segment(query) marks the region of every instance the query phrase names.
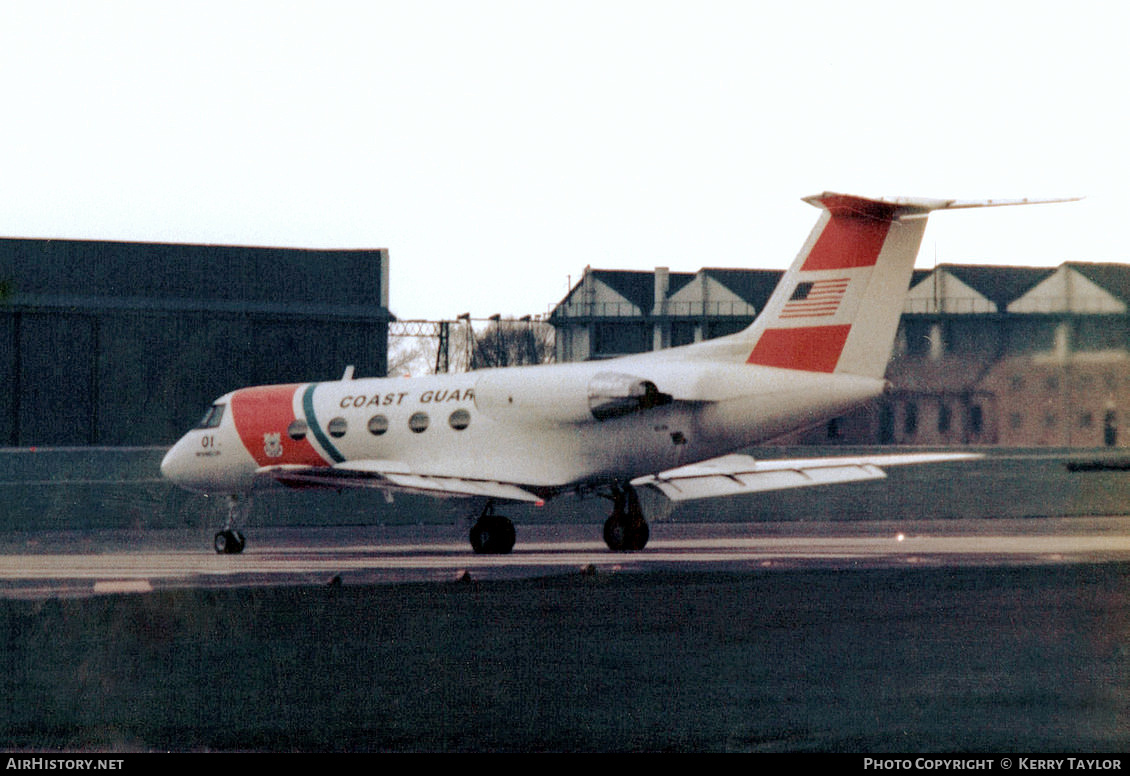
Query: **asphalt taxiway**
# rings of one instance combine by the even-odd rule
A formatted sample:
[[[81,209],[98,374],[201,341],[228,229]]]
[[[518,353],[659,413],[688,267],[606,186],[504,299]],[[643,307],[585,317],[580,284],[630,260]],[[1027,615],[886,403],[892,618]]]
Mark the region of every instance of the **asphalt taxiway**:
[[[641,553],[612,553],[601,542],[599,524],[518,526],[518,542],[512,554],[494,556],[473,554],[461,526],[265,528],[247,530],[248,549],[240,555],[222,556],[211,551],[209,534],[184,530],[11,533],[0,540],[0,597],[31,598],[164,589],[327,584],[384,584],[469,578],[479,580],[519,579],[578,573],[735,572],[835,568],[852,569],[1063,564],[1130,560],[1130,516],[1009,520],[746,524],[653,524],[651,541]]]
[[[509,556],[473,555],[463,525],[326,528],[249,528],[243,555],[217,556],[207,530],[45,531],[0,534],[0,621],[7,635],[0,647],[3,746],[12,749],[79,751],[555,751],[1122,752],[1129,746],[1130,517],[885,522],[653,523],[652,540],[641,553],[611,554],[599,539],[600,523],[518,525],[518,544]]]

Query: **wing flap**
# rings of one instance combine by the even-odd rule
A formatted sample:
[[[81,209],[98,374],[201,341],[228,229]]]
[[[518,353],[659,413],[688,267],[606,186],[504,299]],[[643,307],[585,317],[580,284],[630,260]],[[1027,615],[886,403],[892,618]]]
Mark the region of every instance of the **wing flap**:
[[[967,453],[915,453],[866,456],[762,460],[747,455],[733,454],[633,480],[632,485],[653,487],[674,501],[679,501],[746,494],[811,486],[882,479],[887,476],[881,467],[974,459],[983,456]]]
[[[257,471],[259,475],[289,487],[304,488],[368,488],[391,492],[409,492],[441,497],[484,498],[535,503],[541,500],[539,496],[515,484],[495,481],[418,474],[402,463],[391,461],[353,461],[333,466],[312,467],[288,466],[263,467]]]
[[[414,492],[455,497],[478,497],[535,503],[541,500],[538,496],[513,484],[494,481],[469,480],[460,478],[416,475],[390,474],[386,478],[399,489]]]

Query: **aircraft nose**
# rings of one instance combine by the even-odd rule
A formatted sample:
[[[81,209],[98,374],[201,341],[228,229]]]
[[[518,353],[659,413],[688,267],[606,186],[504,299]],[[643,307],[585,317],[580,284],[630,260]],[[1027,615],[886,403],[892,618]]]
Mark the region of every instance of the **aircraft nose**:
[[[163,477],[175,483],[180,483],[184,477],[184,470],[183,457],[181,454],[182,442],[178,442],[166,453],[161,462],[160,469]]]

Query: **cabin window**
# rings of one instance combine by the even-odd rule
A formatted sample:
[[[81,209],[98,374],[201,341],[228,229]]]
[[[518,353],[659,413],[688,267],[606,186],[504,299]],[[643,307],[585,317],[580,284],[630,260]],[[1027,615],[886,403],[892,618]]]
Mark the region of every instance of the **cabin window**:
[[[339,438],[343,437],[347,430],[347,424],[344,418],[340,417],[335,417],[328,423],[327,430],[332,437]]]
[[[388,430],[389,424],[387,417],[383,415],[379,414],[373,416],[368,422],[368,429],[370,433],[376,436],[382,435]]]
[[[302,419],[296,419],[290,423],[287,429],[287,433],[290,438],[297,441],[304,439],[307,433],[307,423]]]
[[[450,426],[456,430],[461,430],[465,429],[469,426],[471,419],[470,413],[465,409],[456,409],[449,417],[448,421]]]
[[[203,429],[209,429],[218,427],[221,423],[223,417],[225,406],[224,404],[214,404],[209,408],[197,427]]]
[[[415,412],[409,419],[409,427],[412,432],[417,433],[421,433],[428,428],[430,421],[429,416],[423,412]]]

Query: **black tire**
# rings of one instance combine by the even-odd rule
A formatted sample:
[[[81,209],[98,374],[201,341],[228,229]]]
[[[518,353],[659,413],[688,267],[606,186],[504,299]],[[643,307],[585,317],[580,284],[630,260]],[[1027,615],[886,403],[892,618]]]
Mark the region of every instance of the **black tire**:
[[[214,549],[219,554],[237,554],[242,552],[245,546],[245,538],[239,531],[229,530],[224,530],[215,534],[214,539]]]
[[[512,550],[516,540],[516,533],[512,522],[506,517],[495,515],[485,515],[478,520],[470,531],[470,541],[475,552],[481,554],[507,554]]]
[[[642,550],[646,545],[649,539],[650,531],[646,521],[631,518],[621,513],[614,513],[604,522],[603,537],[606,544],[613,552],[632,552]]]

